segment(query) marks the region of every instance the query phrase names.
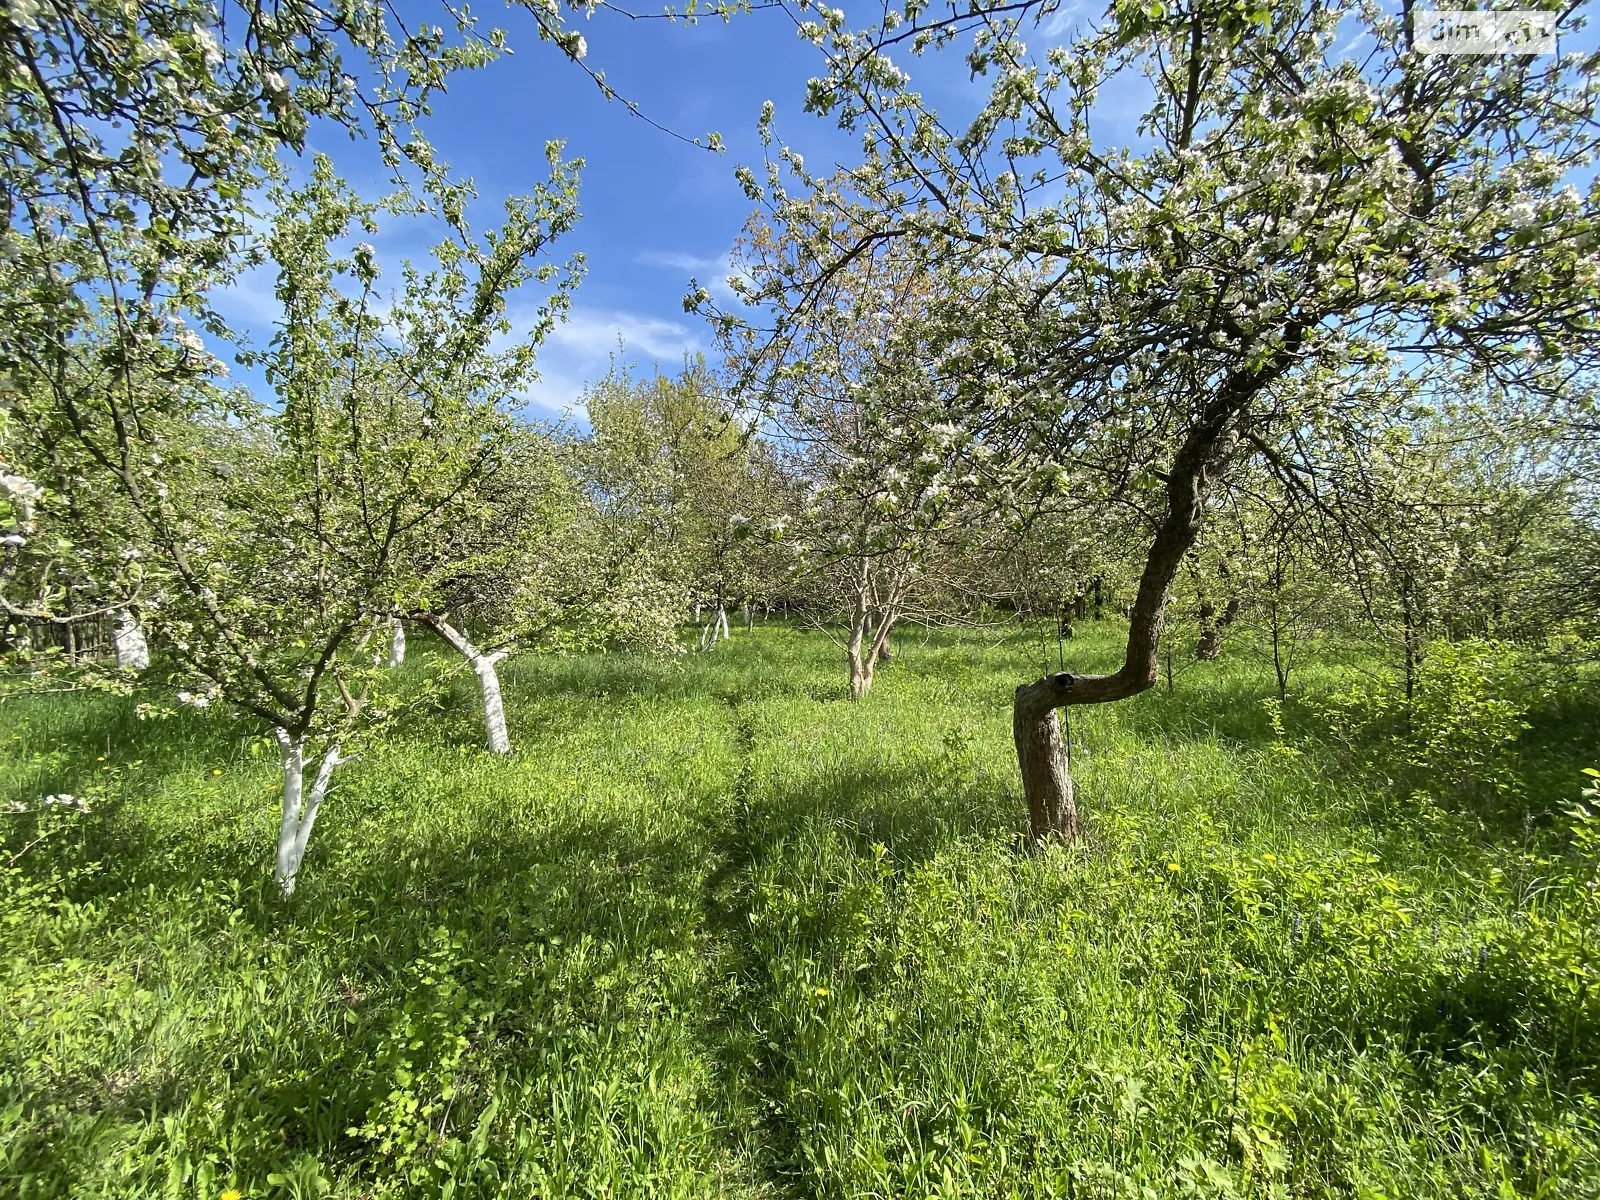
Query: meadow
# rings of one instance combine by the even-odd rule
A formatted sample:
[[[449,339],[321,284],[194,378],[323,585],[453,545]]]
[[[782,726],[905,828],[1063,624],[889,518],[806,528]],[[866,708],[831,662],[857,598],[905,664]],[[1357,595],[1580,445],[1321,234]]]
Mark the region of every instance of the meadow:
[[[1130,702],[1070,712],[1073,763],[1089,833],[1079,846],[1029,849],[1010,739],[1010,692],[1057,654],[1025,631],[907,632],[867,698],[848,701],[840,652],[817,633],[773,622],[698,655],[517,658],[503,670],[515,754],[487,756],[467,676],[413,706],[339,774],[290,903],[270,882],[279,769],[259,738],[211,710],[141,721],[138,695],[41,695],[0,705],[0,799],[29,809],[0,818],[0,1193],[17,1197],[695,1197],[1600,1197],[1600,1022],[1596,823],[1576,809],[1589,767],[1600,765],[1600,692],[1591,676],[1524,673],[1509,699],[1457,662],[1425,737],[1391,706],[1368,658],[1323,653],[1277,707],[1270,667],[1241,645]],[[1065,650],[1078,670],[1120,663],[1119,626],[1086,625]],[[402,677],[418,691],[450,661],[422,642]],[[1473,741],[1493,721],[1515,724],[1515,740]]]

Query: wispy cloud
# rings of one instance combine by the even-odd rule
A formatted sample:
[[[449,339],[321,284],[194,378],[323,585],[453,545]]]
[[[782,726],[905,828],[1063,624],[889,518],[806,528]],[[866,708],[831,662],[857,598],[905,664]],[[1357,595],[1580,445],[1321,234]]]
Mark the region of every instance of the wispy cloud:
[[[1040,24],[1040,29],[1045,37],[1056,38],[1072,30],[1077,19],[1083,15],[1087,7],[1078,0],[1068,0],[1047,17]]]
[[[718,255],[703,256],[680,252],[647,251],[638,255],[635,261],[640,265],[674,271],[686,278],[692,276],[721,300],[726,301],[734,299],[735,295],[727,282],[729,275],[738,274],[732,270],[731,250]]]
[[[665,268],[698,274],[709,273],[727,273],[729,269],[728,255],[700,256],[679,252],[667,252],[647,251],[638,256],[637,261],[642,265]]]
[[[567,320],[557,325],[541,348],[538,359],[539,380],[522,397],[537,416],[554,416],[569,412],[584,420],[581,398],[585,387],[605,376],[615,355],[621,362],[648,367],[653,361],[669,372],[677,369],[684,355],[707,349],[700,331],[692,324],[619,309],[579,307],[575,307]]]
[[[672,358],[703,348],[698,331],[681,322],[615,309],[585,309],[580,306],[574,309],[568,319],[555,327],[547,344],[565,349],[576,355],[604,357],[617,350],[620,342],[624,353],[631,351],[658,358]]]

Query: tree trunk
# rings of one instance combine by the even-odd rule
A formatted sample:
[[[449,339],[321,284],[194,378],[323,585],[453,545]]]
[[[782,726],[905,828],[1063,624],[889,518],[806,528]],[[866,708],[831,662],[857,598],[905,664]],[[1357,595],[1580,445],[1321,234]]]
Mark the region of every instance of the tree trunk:
[[[726,639],[730,636],[729,626],[726,609],[720,602],[717,611],[716,623],[718,632],[721,638]]]
[[[693,623],[699,625],[702,613],[702,603],[698,600],[693,603]]]
[[[1217,616],[1215,605],[1208,600],[1202,600],[1200,608],[1200,632],[1196,650],[1197,660],[1213,661],[1220,657],[1224,635],[1239,613],[1241,600],[1236,596],[1230,596],[1220,617]],[[1218,563],[1218,574],[1226,582],[1231,582],[1231,573],[1225,561]]]
[[[148,668],[150,660],[147,641],[140,622],[130,610],[124,609],[119,612],[117,629],[114,638],[117,663],[119,668],[138,671]]]
[[[1103,577],[1097,576],[1092,582],[1092,600],[1093,606],[1092,619],[1098,621],[1102,619],[1103,611]]]
[[[1030,838],[1052,836],[1071,842],[1079,836],[1074,786],[1062,737],[1059,717],[1052,707],[1040,710],[1032,697],[1024,701],[1023,689],[1019,687],[1013,720],[1013,733],[1029,814]]]
[[[330,746],[322,760],[309,793],[303,792],[304,736],[296,737],[280,727],[275,733],[281,752],[283,776],[282,812],[275,862],[275,878],[285,899],[293,896],[298,872],[321,805],[326,795],[333,770],[341,761],[338,745]]]
[[[868,656],[869,664],[869,687],[871,672],[880,664],[891,660],[892,656],[889,639],[898,618],[892,615],[879,614],[876,629],[871,642],[871,648]]]
[[[1277,688],[1277,695],[1280,703],[1285,702],[1288,680],[1288,665],[1285,658],[1282,641],[1282,628],[1279,603],[1275,598],[1272,602],[1271,620],[1273,662]]]
[[[1153,686],[1159,676],[1158,657],[1168,595],[1178,568],[1200,532],[1211,477],[1222,471],[1241,440],[1241,418],[1253,397],[1284,372],[1298,353],[1304,330],[1288,329],[1283,347],[1268,366],[1256,371],[1235,371],[1228,376],[1183,439],[1167,475],[1167,511],[1151,543],[1130,615],[1128,638],[1122,668],[1109,675],[1055,674],[1020,686],[1015,693],[1013,730],[1030,821],[1029,838],[1073,840],[1079,829],[1072,782],[1055,710],[1072,705],[1110,702],[1132,696]]]
[[[852,699],[858,700],[870,690],[875,664],[863,650],[869,623],[869,618],[864,606],[858,603],[852,613],[850,636],[846,646],[849,672],[849,686]]]
[[[742,614],[743,622],[747,632],[753,630],[753,616],[752,607],[749,601],[745,600],[742,605]]]
[[[391,638],[387,661],[387,665],[391,668],[399,667],[404,664],[406,653],[406,637],[403,622],[398,618],[393,618],[391,624]]]
[[[462,633],[438,616],[430,614],[419,619],[437,632],[469,662],[477,679],[484,715],[488,747],[492,753],[509,753],[512,749],[508,734],[497,670],[497,664],[509,655],[509,649],[502,649],[489,654],[482,653]]]

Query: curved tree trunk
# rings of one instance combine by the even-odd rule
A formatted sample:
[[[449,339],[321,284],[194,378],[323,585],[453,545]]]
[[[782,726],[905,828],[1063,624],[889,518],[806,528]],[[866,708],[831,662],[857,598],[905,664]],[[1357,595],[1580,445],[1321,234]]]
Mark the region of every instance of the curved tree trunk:
[[[1241,438],[1240,420],[1252,398],[1284,372],[1298,350],[1303,331],[1292,330],[1272,364],[1256,372],[1232,372],[1186,434],[1167,475],[1167,512],[1151,543],[1132,608],[1124,662],[1117,672],[1104,675],[1053,674],[1016,688],[1012,727],[1030,820],[1029,839],[1076,839],[1079,829],[1074,790],[1056,710],[1072,705],[1106,703],[1132,696],[1153,687],[1159,676],[1158,654],[1169,592],[1178,568],[1200,532],[1209,485],[1234,452]]]
[[[512,748],[508,735],[497,669],[497,664],[509,655],[510,651],[504,648],[487,655],[477,649],[462,633],[438,616],[428,614],[417,618],[437,632],[469,662],[477,679],[484,715],[488,748],[492,753],[509,753]]]

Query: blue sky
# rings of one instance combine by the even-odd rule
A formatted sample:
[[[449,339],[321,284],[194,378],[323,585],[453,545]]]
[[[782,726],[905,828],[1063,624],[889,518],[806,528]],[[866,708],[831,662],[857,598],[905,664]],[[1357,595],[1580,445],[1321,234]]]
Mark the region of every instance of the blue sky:
[[[425,128],[441,157],[474,181],[482,199],[474,216],[479,228],[495,223],[503,196],[528,190],[546,175],[545,142],[565,139],[567,157],[582,157],[579,226],[554,249],[558,258],[582,251],[589,265],[568,321],[557,329],[539,355],[542,380],[529,395],[531,415],[552,417],[575,405],[585,384],[602,376],[621,338],[625,360],[674,370],[686,352],[713,349],[705,323],[681,308],[691,275],[714,289],[726,273],[728,252],[753,206],[733,179],[736,165],[760,165],[762,150],[754,128],[764,100],[775,102],[777,139],[804,154],[811,170],[857,159],[857,142],[831,124],[801,111],[806,81],[824,69],[820,51],[797,37],[791,18],[779,8],[690,25],[656,19],[633,21],[610,11],[570,17],[589,45],[586,62],[656,121],[690,137],[720,132],[728,149],[717,155],[669,136],[606,100],[581,69],[538,38],[526,11],[511,5],[477,13],[483,25],[507,28],[514,53],[482,70],[458,76]],[[918,90],[947,116],[982,103],[987,87],[970,82],[960,53],[895,56]],[[217,301],[223,314],[259,339],[268,335],[273,314],[270,277],[260,272]],[[384,176],[368,147],[314,133],[312,147],[330,151],[344,175],[371,197],[383,192]],[[1099,136],[1131,139],[1140,104],[1133,88],[1121,95],[1101,95]],[[379,258],[390,268],[406,255],[421,258],[432,235],[415,227],[378,239]],[[1025,35],[1036,54],[1100,5],[1068,0],[1046,28]],[[403,0],[406,19],[440,21],[432,0]],[[640,0],[639,11],[650,11],[654,0]]]
[[[459,75],[425,126],[433,145],[458,174],[472,177],[482,199],[474,216],[478,228],[494,223],[502,197],[527,190],[546,176],[545,142],[565,139],[567,156],[582,158],[579,226],[554,248],[558,258],[582,251],[588,264],[570,316],[540,351],[541,381],[530,395],[534,415],[555,415],[576,401],[585,383],[603,375],[620,337],[627,360],[674,369],[686,352],[712,349],[704,321],[681,308],[692,275],[714,289],[727,273],[727,254],[753,206],[734,180],[736,165],[762,161],[755,125],[764,100],[775,101],[780,137],[816,164],[850,157],[856,142],[830,124],[800,111],[807,79],[821,72],[821,53],[797,37],[791,20],[779,9],[688,25],[657,20],[634,21],[603,11],[571,18],[588,43],[587,62],[655,121],[690,137],[720,132],[728,149],[721,155],[687,144],[631,116],[620,102],[608,102],[580,68],[537,39],[526,13],[510,9],[479,14],[483,25],[500,24],[510,32],[514,53],[480,71]],[[217,304],[226,316],[265,338],[272,316],[271,277],[259,272]],[[383,190],[384,175],[368,148],[326,135],[312,147],[327,150],[350,182],[373,197]],[[420,257],[431,237],[415,227],[378,240],[379,258],[392,267],[404,254]],[[411,10],[438,22],[436,10],[414,3]]]

